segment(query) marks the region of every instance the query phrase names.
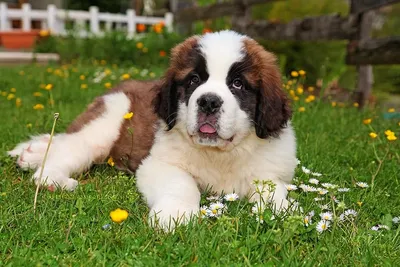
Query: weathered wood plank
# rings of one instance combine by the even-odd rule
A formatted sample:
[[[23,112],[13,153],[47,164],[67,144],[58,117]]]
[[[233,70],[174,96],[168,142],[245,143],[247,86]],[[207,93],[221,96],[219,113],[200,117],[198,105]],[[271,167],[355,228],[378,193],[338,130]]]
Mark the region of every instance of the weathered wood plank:
[[[175,18],[177,22],[191,22],[199,20],[203,20],[222,17],[225,16],[231,16],[243,14],[243,10],[250,6],[254,5],[259,4],[277,1],[282,1],[280,0],[235,0],[231,2],[219,3],[203,7],[192,7],[183,9],[174,14]]]
[[[359,21],[356,16],[343,17],[334,13],[333,15],[327,15],[294,20],[286,24],[278,23],[271,23],[267,21],[249,21],[238,18],[233,21],[233,28],[238,31],[242,32],[254,38],[259,39],[274,40],[281,41],[286,40],[307,41],[330,40],[337,40],[356,39]]]
[[[369,10],[376,9],[383,6],[392,4],[400,2],[400,0],[352,0],[351,3],[350,13],[361,13],[365,12]]]
[[[364,40],[356,41],[351,41],[348,45],[348,53],[346,59],[346,63],[351,65],[360,64],[358,65],[369,64],[375,65],[384,64],[400,64],[400,35],[395,37],[391,37],[376,39]]]

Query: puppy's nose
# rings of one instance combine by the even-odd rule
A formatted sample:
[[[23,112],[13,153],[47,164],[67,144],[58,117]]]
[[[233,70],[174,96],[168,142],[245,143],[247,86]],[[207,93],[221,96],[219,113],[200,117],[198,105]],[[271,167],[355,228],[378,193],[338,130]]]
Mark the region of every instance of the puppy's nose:
[[[202,95],[197,101],[198,106],[200,111],[205,113],[208,115],[213,114],[219,111],[223,103],[223,100],[218,96],[214,94],[204,94],[206,95]]]

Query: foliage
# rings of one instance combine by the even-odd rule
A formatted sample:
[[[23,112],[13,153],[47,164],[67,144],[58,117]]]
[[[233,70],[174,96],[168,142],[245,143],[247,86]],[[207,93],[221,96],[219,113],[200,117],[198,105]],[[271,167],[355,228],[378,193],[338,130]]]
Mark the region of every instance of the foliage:
[[[134,177],[120,172],[104,163],[79,176],[80,185],[75,192],[51,192],[43,189],[39,192],[37,215],[33,213],[34,186],[30,178],[33,173],[16,168],[14,160],[5,156],[5,152],[22,140],[32,135],[49,132],[54,112],[60,112],[60,117],[57,132],[63,132],[70,122],[98,95],[108,91],[108,84],[115,85],[126,76],[138,79],[147,79],[160,76],[164,70],[158,66],[148,69],[141,69],[134,66],[126,69],[96,61],[94,65],[72,64],[46,67],[36,66],[5,68],[0,69],[0,124],[2,128],[0,135],[0,222],[0,266],[68,265],[107,266],[180,266],[184,265],[223,266],[249,265],[278,266],[345,266],[396,265],[400,256],[399,225],[392,221],[394,217],[400,215],[400,186],[398,182],[399,150],[400,141],[387,141],[384,132],[390,128],[398,137],[400,130],[399,119],[384,119],[380,109],[359,111],[351,105],[327,103],[311,98],[312,89],[299,90],[307,74],[293,73],[296,78],[289,78],[284,84],[293,100],[293,123],[298,142],[298,157],[302,162],[296,170],[296,184],[308,183],[311,176],[301,169],[301,165],[322,173],[318,180],[350,188],[348,193],[331,193],[321,196],[321,202],[314,199],[316,193],[305,193],[299,190],[289,193],[305,211],[315,210],[314,220],[308,227],[304,225],[304,218],[299,212],[283,220],[279,217],[272,219],[271,211],[267,210],[263,213],[264,224],[251,213],[252,206],[246,199],[227,204],[227,212],[217,219],[201,218],[168,234],[155,231],[147,225],[147,207],[137,189]],[[321,209],[320,205],[329,204],[339,214],[342,208],[335,200],[345,203],[346,207],[356,210],[358,214],[355,220],[346,224],[336,223],[320,235],[315,229]],[[122,224],[113,224],[108,214],[117,207],[129,211],[128,219]],[[386,224],[390,230],[374,231],[370,229],[377,224]],[[366,182],[370,187],[362,189],[357,187],[356,182]],[[378,134],[376,138],[369,137],[372,130]],[[44,109],[32,109],[38,104],[42,104]],[[23,101],[17,106],[16,98]],[[206,201],[203,194],[202,203]]]

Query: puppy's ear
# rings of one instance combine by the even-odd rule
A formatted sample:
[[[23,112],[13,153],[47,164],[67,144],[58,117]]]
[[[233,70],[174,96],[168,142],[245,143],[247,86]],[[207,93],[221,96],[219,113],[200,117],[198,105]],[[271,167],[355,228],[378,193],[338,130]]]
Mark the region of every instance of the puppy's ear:
[[[173,79],[172,75],[167,74],[162,83],[160,91],[158,95],[157,100],[155,107],[156,107],[156,112],[160,118],[164,120],[167,125],[167,130],[171,130],[175,125],[177,117],[179,95],[178,94],[176,82]]]
[[[244,40],[246,50],[253,66],[251,76],[253,81],[257,81],[258,94],[254,121],[257,136],[264,139],[270,136],[278,136],[281,129],[285,127],[292,114],[288,98],[285,92],[283,91],[280,71],[276,63],[276,58],[272,53],[268,52],[260,45],[255,41],[251,39]]]

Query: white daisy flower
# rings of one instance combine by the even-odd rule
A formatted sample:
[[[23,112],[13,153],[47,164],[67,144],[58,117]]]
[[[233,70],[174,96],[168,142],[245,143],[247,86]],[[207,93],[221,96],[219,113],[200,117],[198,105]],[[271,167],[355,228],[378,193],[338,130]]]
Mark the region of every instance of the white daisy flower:
[[[354,210],[353,209],[349,209],[344,212],[345,216],[355,216],[353,217],[357,216],[358,213]]]
[[[299,188],[295,185],[291,184],[287,184],[285,185],[287,190],[289,191],[293,191],[298,189]]]
[[[355,218],[356,217],[358,213],[354,210],[353,209],[349,209],[344,212],[344,213],[339,216],[339,220],[342,221],[346,220],[347,219],[351,220]]]
[[[239,198],[238,194],[234,193],[230,193],[232,194],[228,194],[224,196],[224,199],[227,201],[235,201],[239,199]]]
[[[314,176],[318,177],[322,176],[322,174],[317,172],[312,172],[311,174]]]
[[[305,216],[303,220],[305,226],[307,226],[308,227],[311,223],[312,225],[312,217],[308,216]]]
[[[319,195],[324,195],[328,193],[329,191],[325,189],[321,188],[318,188],[317,191]]]
[[[303,184],[299,185],[299,187],[300,188],[305,192],[314,192],[318,190],[315,188],[315,187]]]
[[[308,215],[309,216],[312,218],[315,214],[314,210],[313,210],[309,212]]]
[[[317,223],[316,230],[320,233],[321,233],[327,230],[330,226],[330,221],[321,220],[318,224]]]
[[[314,178],[310,179],[309,178],[309,183],[317,185],[318,183],[319,185],[319,180],[318,180]]]
[[[320,209],[323,210],[330,210],[329,204],[325,204],[323,205],[319,205]]]
[[[307,168],[303,166],[301,167],[303,172],[306,174],[310,174],[311,172],[311,170],[307,169]]]
[[[326,188],[329,189],[333,189],[338,187],[339,186],[329,183],[322,183],[321,185]]]
[[[214,202],[216,203],[211,203],[210,205],[210,209],[213,210],[221,210],[225,208],[225,205],[223,203],[219,202]]]
[[[363,182],[357,182],[356,185],[362,188],[368,188],[369,186],[367,183]]]
[[[377,225],[370,228],[372,229],[370,230],[377,231],[380,229],[379,225]]]
[[[256,221],[260,223],[261,224],[265,223],[264,222],[263,216],[259,215],[257,216],[256,217]]]
[[[213,195],[211,196],[206,197],[207,200],[210,201],[220,201],[221,197],[222,196]]]
[[[209,208],[211,209],[207,210],[207,217],[213,218],[214,217],[220,217],[218,216],[222,215],[222,211],[221,209],[217,210],[219,209],[213,209]]]
[[[300,160],[296,158],[297,164],[298,165],[302,162]]]
[[[400,217],[394,217],[393,216],[392,221],[394,224],[399,224],[400,222]]]
[[[206,206],[202,206],[200,209],[200,211],[202,218],[208,217],[209,213],[211,212],[209,208]]]
[[[330,212],[325,212],[320,214],[321,219],[327,221],[331,221],[333,218],[333,214]]]
[[[338,192],[349,192],[350,190],[350,188],[338,188]]]
[[[317,197],[313,199],[315,200],[313,201],[321,201],[325,199],[318,197]]]
[[[264,212],[264,208],[260,206],[260,205],[256,203],[252,208],[251,212],[254,214],[260,214]]]

